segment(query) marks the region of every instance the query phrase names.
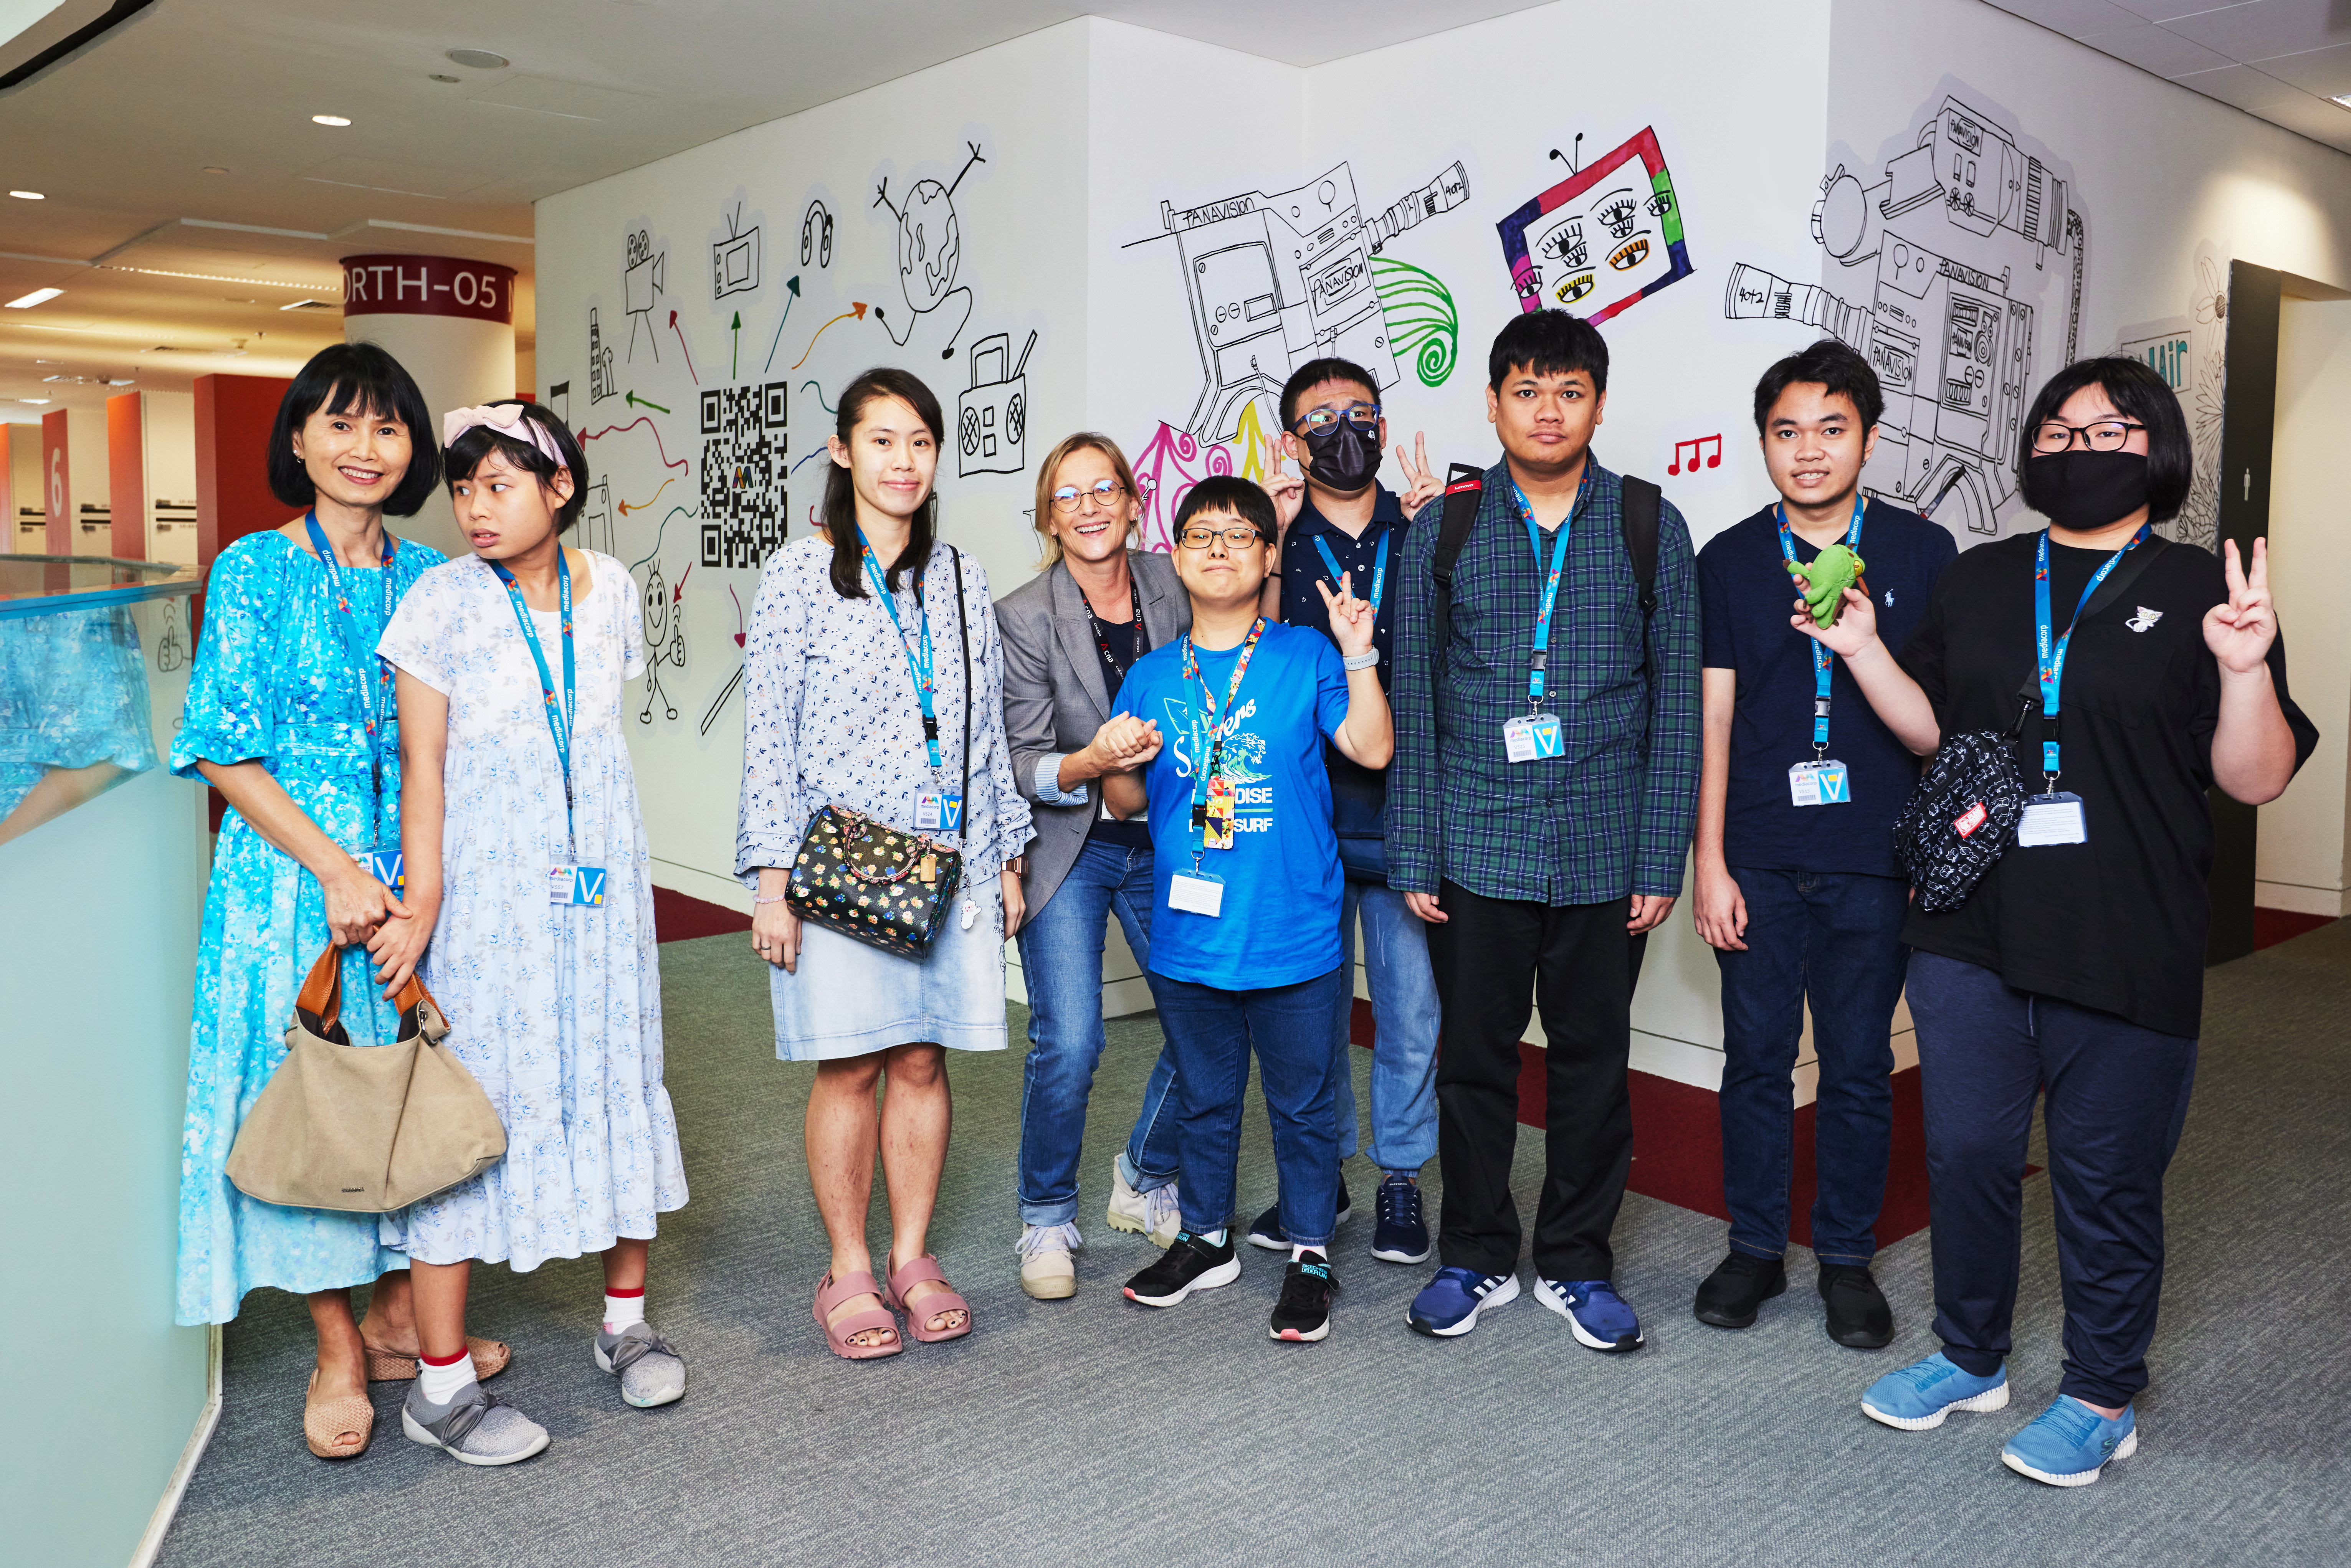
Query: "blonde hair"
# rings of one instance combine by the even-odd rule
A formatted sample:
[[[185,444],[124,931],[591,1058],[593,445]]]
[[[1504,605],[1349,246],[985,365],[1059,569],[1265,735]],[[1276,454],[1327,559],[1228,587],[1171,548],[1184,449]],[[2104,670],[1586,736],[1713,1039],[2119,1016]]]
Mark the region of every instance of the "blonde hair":
[[[1049,569],[1061,559],[1060,540],[1049,530],[1048,520],[1051,514],[1051,497],[1060,465],[1076,451],[1091,449],[1106,456],[1129,501],[1140,500],[1130,464],[1116,443],[1105,434],[1083,430],[1064,438],[1048,455],[1038,469],[1035,508],[1032,523],[1040,539],[1040,570]],[[1140,514],[1128,525],[1130,548],[1139,536]]]

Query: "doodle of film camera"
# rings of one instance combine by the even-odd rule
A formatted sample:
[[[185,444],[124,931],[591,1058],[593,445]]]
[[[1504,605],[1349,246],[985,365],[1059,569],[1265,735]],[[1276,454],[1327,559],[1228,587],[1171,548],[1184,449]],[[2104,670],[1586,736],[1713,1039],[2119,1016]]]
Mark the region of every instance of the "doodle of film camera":
[[[1031,330],[1017,365],[1010,363],[1008,333],[996,333],[971,345],[970,387],[957,396],[957,427],[958,476],[982,473],[1019,473],[1025,467],[1025,429],[1027,410],[1026,363],[1038,340],[1038,332]]]

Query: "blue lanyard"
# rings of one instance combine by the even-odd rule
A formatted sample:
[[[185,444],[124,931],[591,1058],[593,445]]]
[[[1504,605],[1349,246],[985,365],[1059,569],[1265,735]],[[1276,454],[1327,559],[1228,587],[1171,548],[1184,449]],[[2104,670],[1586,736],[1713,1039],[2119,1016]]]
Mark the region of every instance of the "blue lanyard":
[[[572,829],[573,789],[569,758],[570,742],[576,711],[576,680],[571,588],[567,558],[558,547],[559,601],[562,650],[563,684],[560,702],[528,605],[514,575],[499,561],[489,563],[509,595],[512,609],[536,665],[543,694],[547,719],[563,776],[566,797],[568,841],[577,841]]]
[[[1392,533],[1384,530],[1376,547],[1374,578],[1367,600],[1376,618],[1382,601]],[[1333,590],[1337,589],[1343,573],[1334,553],[1323,538],[1317,536],[1312,541],[1328,569]]]
[[[1544,699],[1552,622],[1557,591],[1567,554],[1573,517],[1592,479],[1589,464],[1569,515],[1559,526],[1549,568],[1542,589],[1531,651],[1528,692],[1530,712],[1539,711]],[[1513,480],[1512,496],[1527,528],[1538,570],[1543,570],[1541,531],[1521,487]]]
[[[2151,528],[2143,524],[2131,539],[2099,568],[2085,586],[2065,632],[2053,640],[2050,587],[2050,532],[2044,528],[2037,544],[2035,582],[2036,644],[2043,719],[2043,770],[2052,791],[2060,770],[2057,725],[2063,672],[2071,637],[2091,596],[2127,553],[2150,537]]]
[[[908,644],[905,630],[875,555],[859,530],[865,575],[895,628],[915,691],[924,727],[928,765],[935,770],[943,766],[935,706],[935,691],[933,645],[926,611],[920,591],[920,567],[914,574],[919,637],[919,658],[914,645]]]
[[[1813,741],[1818,757],[1824,756],[1828,737],[1833,654],[1824,643],[1810,639],[1812,645],[1815,682]],[[1846,548],[1857,554],[1865,519],[1865,499],[1857,493],[1845,541]],[[1793,566],[1797,561],[1784,505],[1776,507],[1779,540],[1785,560]]]
[[[376,810],[380,815],[381,800],[381,768],[389,699],[385,689],[392,681],[392,665],[377,657],[358,629],[343,575],[344,570],[313,510],[304,517],[310,542],[327,575],[333,601],[333,619],[351,664],[360,676],[364,731],[368,740]],[[388,532],[383,536],[380,585],[382,592],[385,625],[388,630],[396,601],[393,566],[397,546]],[[367,675],[371,664],[377,674],[372,682]],[[371,834],[378,824],[371,821]]]
[[[1189,737],[1194,768],[1192,841],[1196,873],[1205,850],[1206,810],[1211,779],[1221,775],[1224,723],[1234,709],[1247,670],[1267,622],[1259,616],[1241,643],[1221,706],[1217,702],[1200,669],[1196,647],[1187,634],[1183,640],[1183,662],[1186,679],[1196,688],[1198,702],[1192,716]],[[1205,715],[1206,733],[1201,728]]]

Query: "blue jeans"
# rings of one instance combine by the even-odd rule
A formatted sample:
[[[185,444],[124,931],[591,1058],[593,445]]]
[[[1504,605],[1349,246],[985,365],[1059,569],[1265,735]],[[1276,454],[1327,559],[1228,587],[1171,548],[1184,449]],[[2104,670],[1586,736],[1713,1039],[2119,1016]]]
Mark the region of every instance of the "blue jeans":
[[[1342,933],[1344,977],[1336,1010],[1333,1046],[1336,1124],[1341,1161],[1356,1154],[1359,1145],[1356,1104],[1350,1060],[1355,932],[1360,910],[1366,974],[1375,1027],[1371,1087],[1371,1159],[1381,1170],[1416,1173],[1437,1154],[1437,1123],[1434,1070],[1440,1016],[1424,922],[1410,913],[1404,893],[1349,880],[1344,885]]]
[[[1238,1138],[1252,1047],[1271,1124],[1282,1229],[1294,1244],[1326,1248],[1334,1229],[1339,1163],[1333,1117],[1329,1022],[1332,1009],[1346,989],[1343,967],[1285,988],[1230,991],[1152,975],[1151,983],[1170,1053],[1176,1058],[1178,1141],[1184,1174],[1179,1206],[1185,1228],[1201,1234],[1227,1227],[1233,1212]]]
[[[1024,1222],[1040,1227],[1071,1222],[1077,1214],[1078,1170],[1090,1090],[1106,1040],[1102,1018],[1102,964],[1108,918],[1115,913],[1133,954],[1147,971],[1154,883],[1152,852],[1089,841],[1052,895],[1016,934],[1029,998],[1030,1050],[1025,1059],[1019,1165],[1019,1207]],[[1171,1092],[1176,1072],[1172,1043],[1161,1051],[1144,1086],[1141,1113],[1120,1159],[1120,1170],[1137,1191],[1153,1190],[1176,1179],[1177,1150]]]
[[[1779,1260],[1788,1241],[1793,1109],[1791,1077],[1799,1052],[1804,1004],[1809,996],[1819,1074],[1814,1128],[1816,1194],[1812,1211],[1813,1250],[1825,1263],[1867,1265],[1877,1249],[1874,1232],[1886,1182],[1891,1127],[1892,1022],[1909,952],[1898,940],[1907,910],[1907,887],[1898,877],[1731,868],[1748,914],[1744,952],[1719,950],[1726,1061],[1719,1099],[1725,1188],[1732,1249],[1750,1256]]]

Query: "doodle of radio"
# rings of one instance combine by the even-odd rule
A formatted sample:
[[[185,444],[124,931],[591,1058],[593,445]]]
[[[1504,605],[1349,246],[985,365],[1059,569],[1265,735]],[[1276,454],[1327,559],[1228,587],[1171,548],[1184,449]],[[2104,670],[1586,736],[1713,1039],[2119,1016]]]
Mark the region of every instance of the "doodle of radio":
[[[1026,364],[1038,341],[1038,332],[1030,331],[1018,363],[1011,363],[1008,333],[996,333],[975,343],[970,350],[971,385],[956,398],[958,476],[982,473],[1019,473],[1025,467],[1025,428],[1027,410]]]

